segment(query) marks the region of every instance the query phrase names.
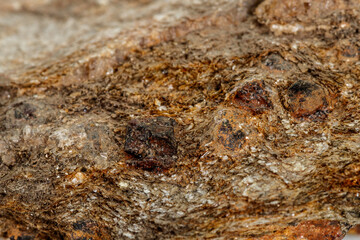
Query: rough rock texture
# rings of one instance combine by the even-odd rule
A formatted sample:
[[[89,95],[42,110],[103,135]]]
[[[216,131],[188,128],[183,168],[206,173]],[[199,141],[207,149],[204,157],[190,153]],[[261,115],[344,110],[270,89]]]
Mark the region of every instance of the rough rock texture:
[[[206,1],[174,0],[86,0],[16,0],[0,2],[0,230],[3,237],[14,239],[132,239],[341,239],[350,227],[360,223],[360,88],[359,1],[325,0]]]

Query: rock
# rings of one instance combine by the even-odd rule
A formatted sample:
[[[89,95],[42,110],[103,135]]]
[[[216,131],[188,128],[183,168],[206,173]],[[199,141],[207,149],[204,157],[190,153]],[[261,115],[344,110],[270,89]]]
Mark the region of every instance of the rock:
[[[64,239],[297,239],[341,239],[351,226],[360,224],[359,197],[360,177],[360,132],[359,5],[357,0],[305,1],[266,0],[262,1],[239,0],[191,1],[136,0],[132,1],[58,0],[0,1],[0,236],[5,238]]]

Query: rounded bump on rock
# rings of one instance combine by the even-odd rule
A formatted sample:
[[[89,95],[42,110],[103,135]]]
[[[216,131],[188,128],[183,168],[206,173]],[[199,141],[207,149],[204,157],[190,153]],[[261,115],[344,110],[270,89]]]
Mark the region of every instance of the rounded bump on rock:
[[[233,104],[237,107],[251,112],[254,115],[263,113],[268,110],[273,108],[273,105],[270,99],[268,91],[266,89],[264,82],[255,80],[255,81],[248,82],[238,89],[234,91],[232,99]]]
[[[132,158],[128,163],[136,167],[146,170],[166,169],[171,167],[174,163],[177,157],[177,144],[176,142],[174,128],[176,124],[175,120],[171,118],[159,116],[160,117],[150,118],[136,119],[129,121],[126,132],[124,151],[132,156]]]
[[[276,53],[270,53],[269,55],[265,56],[262,60],[261,65],[262,63],[262,68],[269,71],[282,73],[283,72],[288,71],[292,69],[293,65],[292,63],[284,59],[280,54]]]
[[[296,118],[307,118],[311,120],[318,120],[325,119],[330,111],[330,97],[326,89],[325,89],[320,85],[311,81],[305,80],[298,80],[289,86],[285,94],[284,107]]]

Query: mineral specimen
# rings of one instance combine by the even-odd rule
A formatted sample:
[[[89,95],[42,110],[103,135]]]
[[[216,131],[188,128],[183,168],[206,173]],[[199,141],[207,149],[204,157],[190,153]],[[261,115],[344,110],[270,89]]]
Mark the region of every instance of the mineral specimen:
[[[174,0],[170,1],[154,0],[15,0],[0,2],[0,232],[2,237],[10,239],[285,239],[341,239],[351,226],[360,224],[360,81],[359,42],[360,2],[356,0],[266,0],[262,1],[240,0]]]

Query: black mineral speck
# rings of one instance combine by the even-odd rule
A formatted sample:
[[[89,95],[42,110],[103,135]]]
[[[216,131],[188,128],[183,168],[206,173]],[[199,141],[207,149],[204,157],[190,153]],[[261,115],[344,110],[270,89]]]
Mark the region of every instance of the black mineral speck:
[[[219,129],[218,134],[218,139],[221,144],[227,149],[233,151],[241,148],[245,141],[245,134],[240,130],[234,131],[232,126],[230,122],[226,119],[222,123]]]
[[[288,90],[289,94],[289,97],[293,97],[299,94],[305,94],[306,96],[310,96],[314,90],[318,89],[319,87],[316,85],[312,83],[300,80],[300,81],[295,82],[293,85],[292,84]]]
[[[27,103],[19,103],[14,105],[14,115],[15,119],[24,119],[29,120],[30,118],[34,118],[36,117],[35,112],[36,112],[36,108],[34,105]]]
[[[29,236],[26,235],[22,236],[18,236],[16,239],[14,236],[10,237],[10,240],[32,240],[36,239],[32,236]]]

